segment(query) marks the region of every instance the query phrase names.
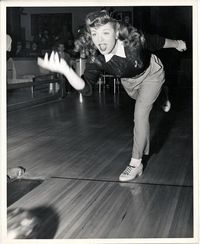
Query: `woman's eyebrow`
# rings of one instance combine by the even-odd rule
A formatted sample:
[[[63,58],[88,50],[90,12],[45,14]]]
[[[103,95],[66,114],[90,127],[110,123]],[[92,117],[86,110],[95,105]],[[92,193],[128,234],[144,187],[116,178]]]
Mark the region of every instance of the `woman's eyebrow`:
[[[91,29],[91,32],[96,32],[98,30],[95,29]]]
[[[105,31],[110,31],[110,28],[101,29],[104,31],[107,30]]]

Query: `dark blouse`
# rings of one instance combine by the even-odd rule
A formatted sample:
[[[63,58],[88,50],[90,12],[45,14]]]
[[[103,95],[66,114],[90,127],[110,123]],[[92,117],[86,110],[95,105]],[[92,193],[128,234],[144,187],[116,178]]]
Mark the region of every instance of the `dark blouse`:
[[[97,82],[100,75],[104,73],[112,75],[116,77],[123,78],[128,78],[135,77],[139,75],[145,71],[149,67],[150,61],[151,53],[159,50],[164,47],[165,42],[165,38],[158,35],[152,35],[144,33],[144,37],[145,39],[144,43],[142,47],[140,46],[136,48],[131,48],[127,46],[124,47],[126,57],[125,58],[114,55],[107,63],[103,54],[97,56],[93,62],[88,62],[86,65],[85,71],[82,77],[85,81],[85,85],[84,89],[80,91],[82,94],[88,96],[92,94],[92,86]]]

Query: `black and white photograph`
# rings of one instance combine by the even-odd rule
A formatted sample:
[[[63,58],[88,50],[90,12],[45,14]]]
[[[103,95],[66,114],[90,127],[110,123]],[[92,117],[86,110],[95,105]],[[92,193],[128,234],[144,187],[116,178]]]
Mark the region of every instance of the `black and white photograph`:
[[[63,243],[199,243],[198,162],[198,151],[197,54],[197,1],[148,1],[144,3],[140,1],[100,2],[93,0],[89,2],[73,1],[16,1],[2,0],[1,5],[1,78],[1,196],[2,236],[4,244],[26,239],[24,243],[29,243],[30,240]]]

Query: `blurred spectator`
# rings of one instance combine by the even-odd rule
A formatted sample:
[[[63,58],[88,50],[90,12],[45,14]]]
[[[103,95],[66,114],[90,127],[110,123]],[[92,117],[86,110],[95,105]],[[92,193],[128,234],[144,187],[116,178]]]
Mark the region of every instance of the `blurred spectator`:
[[[60,40],[55,44],[55,51],[57,51],[59,55],[59,57],[64,59],[68,64],[71,68],[73,66],[73,62],[69,54],[70,53],[65,52],[65,50],[64,41]],[[68,93],[72,92],[73,88],[72,87],[63,75],[59,74],[58,75],[62,83],[63,91],[63,97]]]
[[[18,41],[16,46],[15,57],[25,57],[26,55],[26,51],[22,42],[20,41]]]
[[[6,37],[6,49],[9,53],[11,50],[11,48],[12,40],[10,36],[10,35],[7,34]]]
[[[6,45],[7,57],[7,61],[9,59],[11,55],[12,44],[12,40],[10,36],[10,35],[7,34],[6,37]]]
[[[53,43],[57,43],[61,38],[62,40],[62,35],[60,30],[58,29],[59,30],[54,30],[54,32],[52,32],[52,39]]]
[[[41,53],[39,49],[38,44],[36,42],[32,42],[31,45],[30,52],[29,50],[29,55],[27,56],[33,57],[37,57],[41,55]]]
[[[72,31],[71,31],[68,29],[70,28],[66,29],[64,37],[66,41],[66,48],[69,49],[73,49],[74,45],[74,37]]]
[[[46,52],[44,51],[51,49],[52,45],[52,38],[49,34],[48,30],[44,30],[40,37],[39,43],[40,47],[40,50],[44,53]]]
[[[71,60],[70,56],[66,51],[65,53],[65,49],[64,42],[58,42],[56,45],[56,50],[57,50],[60,57],[61,58],[66,59],[64,60],[68,62],[67,63],[71,66],[70,62]]]

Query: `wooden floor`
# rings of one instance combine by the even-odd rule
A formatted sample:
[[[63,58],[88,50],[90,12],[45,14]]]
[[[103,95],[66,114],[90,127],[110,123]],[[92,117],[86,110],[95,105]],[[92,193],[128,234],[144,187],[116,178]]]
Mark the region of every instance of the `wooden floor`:
[[[131,154],[134,102],[123,92],[114,96],[109,90],[104,94],[84,98],[83,103],[80,103],[77,94],[68,95],[65,99],[22,110],[8,112],[7,122],[8,162],[8,167],[14,167],[20,165],[28,170],[23,178],[34,179],[41,179],[45,181],[14,203],[9,208],[19,207],[34,208],[41,206],[50,206],[59,215],[59,223],[55,228],[54,239],[101,238],[193,238],[193,181],[192,95],[190,89],[180,89],[174,92],[172,100],[172,110],[168,113],[162,112],[159,102],[155,104],[150,117],[151,127],[151,155],[145,162],[144,174],[130,183],[120,183],[118,179],[119,175],[129,162]]]

